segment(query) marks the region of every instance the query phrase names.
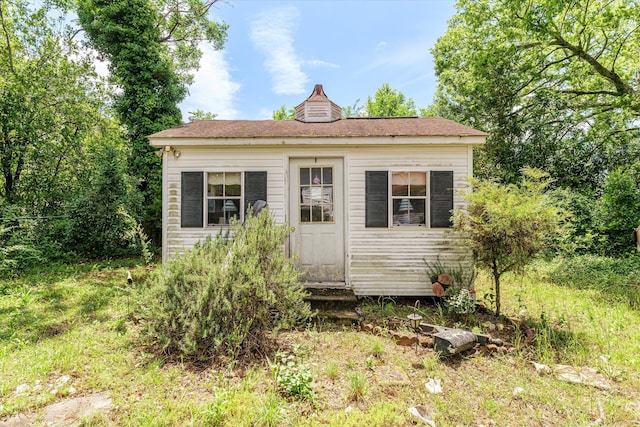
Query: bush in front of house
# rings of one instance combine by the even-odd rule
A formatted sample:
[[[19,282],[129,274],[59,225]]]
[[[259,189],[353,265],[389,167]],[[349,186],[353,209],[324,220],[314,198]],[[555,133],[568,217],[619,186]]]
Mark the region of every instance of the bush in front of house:
[[[277,225],[266,209],[256,216],[249,216],[244,224],[232,222],[229,235],[221,234],[215,239],[210,239],[173,258],[153,273],[142,296],[144,326],[143,335],[156,351],[183,359],[200,361],[223,358],[237,359],[246,356],[265,354],[271,342],[270,332],[290,327],[309,318],[311,314],[310,308],[303,300],[305,293],[292,260],[283,251],[282,244],[292,230],[287,225]]]
[[[495,300],[496,315],[500,315],[501,304],[500,287],[500,279],[503,274],[511,271],[520,272],[536,257],[549,249],[549,242],[560,234],[564,212],[554,205],[545,192],[551,182],[547,174],[541,171],[532,169],[524,169],[522,181],[519,185],[502,185],[492,181],[470,180],[474,190],[463,194],[468,203],[466,209],[455,209],[453,216],[453,228],[464,235],[473,253],[476,265],[487,268],[492,275]]]

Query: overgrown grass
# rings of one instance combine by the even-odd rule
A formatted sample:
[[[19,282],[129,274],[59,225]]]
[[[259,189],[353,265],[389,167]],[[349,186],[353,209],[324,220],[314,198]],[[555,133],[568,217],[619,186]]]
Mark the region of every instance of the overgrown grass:
[[[135,305],[126,286],[126,271],[130,268],[137,283],[147,274],[145,267],[135,267],[138,260],[68,266],[53,266],[31,271],[11,281],[0,281],[0,417],[18,413],[41,412],[46,405],[70,397],[96,392],[108,392],[115,406],[111,411],[84,419],[80,425],[123,426],[269,426],[273,425],[312,426],[396,426],[413,425],[408,408],[420,404],[428,408],[438,426],[479,425],[517,426],[528,425],[635,425],[640,423],[640,310],[626,298],[607,298],[605,290],[577,277],[591,275],[579,269],[579,264],[591,264],[585,259],[543,264],[523,278],[507,275],[503,287],[503,310],[507,316],[520,318],[537,330],[533,344],[509,355],[484,356],[480,353],[447,361],[439,360],[431,349],[399,346],[386,336],[376,336],[350,328],[310,328],[281,334],[278,339],[283,351],[297,350],[313,378],[314,402],[283,394],[266,362],[231,370],[218,367],[194,368],[182,363],[167,363],[143,352],[138,342]],[[610,391],[560,381],[552,375],[540,375],[530,362],[559,363],[595,368],[613,383]],[[387,299],[364,311],[404,318],[413,308]],[[421,305],[420,310],[429,323],[456,322],[434,307]],[[609,271],[613,283],[632,283],[633,269],[627,275],[614,264]],[[443,394],[430,394],[424,385],[433,377],[442,381]],[[476,314],[465,326],[496,334]],[[489,279],[481,273],[475,282],[479,294],[489,290]],[[55,382],[67,375],[71,380],[54,395]],[[497,318],[492,323],[509,327],[509,322]],[[609,269],[607,262],[599,260],[600,269]],[[564,271],[563,281],[558,278],[558,271]],[[524,389],[516,396],[513,389]]]
[[[559,258],[553,261],[538,266],[538,270],[550,281],[558,285],[579,289],[597,291],[600,297],[611,303],[625,303],[635,310],[640,309],[640,252],[621,259],[591,255],[586,255],[569,258]]]

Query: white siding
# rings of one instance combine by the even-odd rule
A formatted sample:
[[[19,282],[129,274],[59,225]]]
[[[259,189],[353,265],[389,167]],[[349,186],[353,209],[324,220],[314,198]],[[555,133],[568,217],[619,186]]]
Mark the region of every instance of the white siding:
[[[276,220],[280,223],[284,222],[285,193],[284,158],[281,151],[272,149],[240,148],[232,149],[197,147],[199,148],[180,147],[181,155],[177,160],[170,153],[166,158],[166,214],[163,225],[166,243],[162,253],[164,257],[170,257],[177,252],[190,247],[209,236],[214,236],[221,231],[223,227],[184,228],[180,227],[181,181],[181,172],[188,171],[217,172],[236,171],[267,171],[267,196],[269,207],[275,214]]]
[[[469,162],[469,147],[459,146],[395,147],[373,147],[352,152],[349,157],[349,169],[348,192],[350,196],[350,215],[348,235],[350,239],[349,268],[351,285],[357,295],[389,295],[403,296],[432,295],[431,284],[427,275],[425,259],[431,262],[439,261],[446,265],[457,266],[459,261],[466,258],[470,261],[468,250],[462,244],[460,237],[448,229],[432,229],[421,227],[366,228],[364,204],[365,190],[365,170],[446,170],[454,172],[454,208],[462,207],[465,201],[456,191],[467,187],[465,177],[472,174],[472,166]]]
[[[456,189],[466,188],[465,177],[472,174],[472,146],[464,144],[438,144],[432,138],[422,146],[416,145],[414,138],[408,146],[400,144],[402,138],[394,138],[392,144],[370,146],[364,138],[357,146],[352,139],[340,146],[333,138],[330,145],[324,145],[316,138],[311,146],[307,140],[296,146],[285,144],[268,146],[247,144],[230,147],[180,146],[181,156],[176,160],[171,153],[165,155],[165,181],[164,256],[170,256],[219,231],[219,227],[197,229],[180,227],[180,191],[181,171],[267,171],[267,196],[269,207],[280,224],[288,219],[288,178],[287,167],[290,157],[343,157],[345,167],[345,205],[348,211],[345,217],[346,282],[357,295],[378,295],[403,296],[432,295],[424,259],[457,265],[460,259],[470,260],[468,251],[461,243],[461,239],[448,229],[432,229],[421,227],[366,228],[364,207],[365,195],[365,170],[445,170],[454,172],[454,185]],[[465,201],[457,193],[454,198],[454,207],[462,207]]]

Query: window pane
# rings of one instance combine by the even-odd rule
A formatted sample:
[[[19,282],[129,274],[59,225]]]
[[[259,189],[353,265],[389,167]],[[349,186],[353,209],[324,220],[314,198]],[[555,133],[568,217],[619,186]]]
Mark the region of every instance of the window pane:
[[[426,173],[414,172],[410,172],[410,196],[426,196]]]
[[[224,218],[225,216],[227,224],[231,218],[239,218],[240,206],[240,200],[236,199],[225,199],[222,209],[224,213]]]
[[[312,180],[312,184],[316,185],[321,184],[321,168],[312,168],[311,171]]]
[[[311,190],[311,202],[315,204],[319,204],[322,200],[323,189],[320,187],[312,187]]]
[[[310,183],[310,169],[308,168],[301,168],[300,171],[300,184],[303,185],[309,185]]]
[[[300,216],[299,221],[302,223],[311,223],[334,222],[334,199],[332,182],[333,180],[333,170],[330,166],[323,168],[300,168]]]
[[[414,208],[414,210],[409,213],[410,217],[409,223],[415,225],[426,225],[425,216],[425,199],[410,199],[411,202]]]
[[[241,173],[237,172],[230,173],[225,173],[225,196],[241,196]]]
[[[310,204],[311,202],[311,188],[308,186],[306,186],[301,188],[301,195],[300,202],[306,204]]]
[[[333,188],[332,186],[328,186],[323,188],[322,200],[324,204],[329,203],[333,203]]]
[[[414,199],[404,198],[402,199],[393,199],[393,225],[425,225],[425,199]]]
[[[225,223],[223,210],[224,200],[208,200],[207,204],[208,204],[207,224],[210,225],[223,224]]]
[[[311,221],[310,211],[310,207],[308,206],[303,205],[300,209],[300,222],[307,223]]]
[[[334,216],[333,205],[331,204],[328,205],[326,204],[323,206],[324,210],[323,221],[326,222],[333,222],[334,220]]]
[[[409,174],[406,172],[394,172],[392,175],[392,196],[405,196],[409,195],[408,190],[409,178]]]
[[[311,222],[322,222],[323,214],[323,210],[321,206],[319,206],[315,205],[311,207],[312,209]]]
[[[208,197],[223,197],[223,187],[224,173],[208,173],[208,188],[207,193]]]
[[[323,174],[322,183],[325,184],[332,184],[332,168],[328,167],[329,168],[323,168]]]

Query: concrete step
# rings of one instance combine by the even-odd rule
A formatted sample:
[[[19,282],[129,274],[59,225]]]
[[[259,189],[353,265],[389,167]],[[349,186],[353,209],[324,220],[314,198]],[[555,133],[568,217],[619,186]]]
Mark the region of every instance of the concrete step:
[[[304,298],[310,304],[312,309],[316,309],[320,311],[333,310],[348,310],[353,311],[358,304],[358,299],[351,290],[321,289],[308,289],[310,295]]]
[[[351,310],[326,310],[324,311],[318,311],[316,318],[316,322],[321,322],[330,323],[334,325],[339,325],[348,326],[355,325],[359,324],[360,320],[359,316],[355,311]]]

